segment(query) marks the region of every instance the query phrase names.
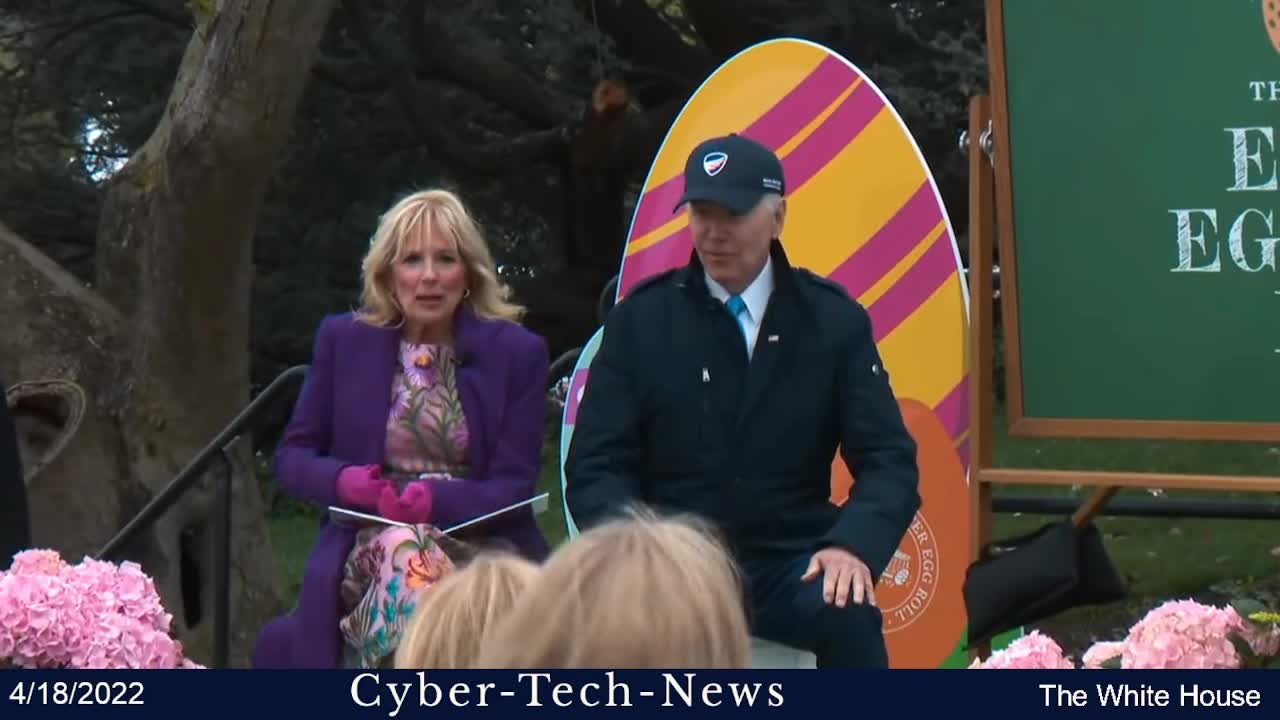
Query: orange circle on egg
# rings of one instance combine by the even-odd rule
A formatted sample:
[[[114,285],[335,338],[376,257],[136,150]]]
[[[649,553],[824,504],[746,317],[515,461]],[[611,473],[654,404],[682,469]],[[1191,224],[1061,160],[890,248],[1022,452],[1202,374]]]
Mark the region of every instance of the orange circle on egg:
[[[876,600],[882,612],[891,668],[937,668],[947,660],[963,637],[968,622],[961,590],[969,554],[969,494],[965,468],[952,438],[931,408],[911,398],[898,401],[909,431],[917,442],[922,505],[876,587]],[[832,463],[832,503],[843,504],[856,481],[838,455]]]

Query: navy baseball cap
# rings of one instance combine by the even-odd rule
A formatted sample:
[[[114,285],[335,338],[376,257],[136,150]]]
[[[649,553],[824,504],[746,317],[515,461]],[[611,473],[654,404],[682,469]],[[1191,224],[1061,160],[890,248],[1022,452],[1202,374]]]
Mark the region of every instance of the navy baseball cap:
[[[700,200],[723,205],[736,215],[745,214],[754,208],[765,194],[785,194],[785,182],[782,163],[771,150],[758,142],[735,133],[730,135],[709,139],[699,144],[688,157],[684,173],[685,189],[673,212],[689,201]]]

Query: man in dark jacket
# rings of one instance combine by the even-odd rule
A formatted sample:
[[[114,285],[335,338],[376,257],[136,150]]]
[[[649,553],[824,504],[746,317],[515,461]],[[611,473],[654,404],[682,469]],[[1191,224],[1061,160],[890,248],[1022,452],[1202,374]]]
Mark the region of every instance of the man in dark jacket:
[[[2,392],[0,392],[0,572],[10,566],[14,554],[29,547],[31,543],[29,514],[22,466],[16,428]],[[0,382],[0,391],[5,387]]]
[[[783,167],[772,151],[744,137],[733,135],[705,141],[688,157],[684,195],[695,250],[688,265],[638,283],[610,313],[579,409],[565,465],[567,505],[576,524],[583,529],[638,503],[669,512],[698,514],[719,528],[743,571],[754,634],[816,653],[820,667],[888,667],[888,657],[873,589],[920,506],[915,442],[907,430],[874,341],[868,313],[837,284],[789,264],[779,239],[786,211]],[[831,465],[838,449],[856,480],[850,498],[841,508],[831,504]]]

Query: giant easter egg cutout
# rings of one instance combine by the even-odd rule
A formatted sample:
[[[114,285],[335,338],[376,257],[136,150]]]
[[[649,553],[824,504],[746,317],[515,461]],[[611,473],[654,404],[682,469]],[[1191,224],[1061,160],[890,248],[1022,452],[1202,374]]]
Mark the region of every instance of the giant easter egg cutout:
[[[926,504],[903,541],[880,590],[892,667],[940,667],[962,651],[965,620],[960,588],[969,553],[967,292],[955,237],[936,184],[909,130],[874,82],[849,61],[821,45],[798,39],[776,39],[748,48],[719,66],[689,99],[669,131],[649,171],[631,223],[621,267],[616,297],[619,303],[638,281],[689,262],[692,246],[685,211],[671,212],[683,189],[682,169],[692,148],[709,137],[737,131],[772,148],[783,162],[788,190],[787,222],[781,240],[791,262],[839,283],[870,312],[876,342],[909,428],[920,444],[921,485]],[[589,364],[601,337],[596,333],[573,373],[575,389],[589,376]],[[852,482],[840,461],[833,463],[832,498]],[[576,416],[567,406],[562,433],[561,467]]]

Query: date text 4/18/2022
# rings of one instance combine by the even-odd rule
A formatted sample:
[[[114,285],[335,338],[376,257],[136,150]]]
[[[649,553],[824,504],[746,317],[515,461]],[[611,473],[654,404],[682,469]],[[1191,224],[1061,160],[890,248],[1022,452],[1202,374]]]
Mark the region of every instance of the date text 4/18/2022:
[[[57,681],[18,681],[8,695],[8,700],[14,704],[26,706],[97,705],[143,705],[144,684],[139,681],[75,681],[71,682]]]

